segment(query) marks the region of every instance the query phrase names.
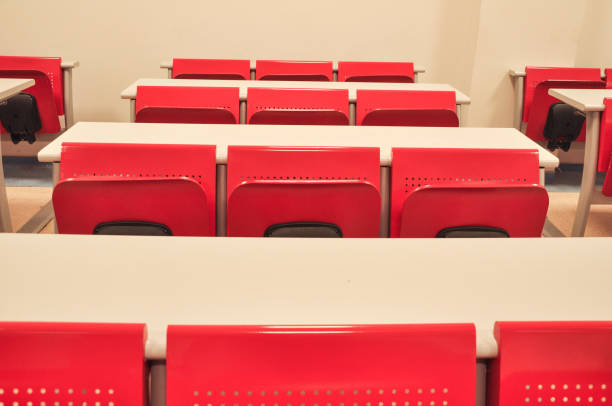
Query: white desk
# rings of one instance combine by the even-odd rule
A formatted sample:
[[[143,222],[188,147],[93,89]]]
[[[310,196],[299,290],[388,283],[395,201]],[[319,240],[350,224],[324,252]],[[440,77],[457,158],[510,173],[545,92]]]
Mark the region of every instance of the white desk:
[[[470,98],[455,88],[447,84],[413,83],[381,83],[359,82],[319,82],[297,81],[217,80],[177,79],[145,79],[137,80],[121,92],[121,98],[131,100],[131,122],[135,120],[135,101],[138,86],[185,86],[208,87],[238,87],[240,91],[240,98],[241,102],[240,109],[241,122],[245,122],[247,93],[249,87],[273,88],[298,88],[321,89],[345,89],[349,91],[350,122],[354,124],[356,96],[357,89],[370,90],[420,90],[443,91],[452,91],[456,92],[457,113],[461,122],[462,115],[461,106],[470,104]]]
[[[392,147],[433,148],[487,148],[510,149],[535,149],[539,150],[540,170],[540,182],[544,185],[544,170],[554,170],[559,164],[558,158],[516,130],[512,129],[471,128],[336,126],[307,126],[191,124],[108,123],[95,123],[79,122],[39,152],[38,159],[42,162],[54,162],[55,183],[59,172],[57,168],[61,158],[61,143],[68,142],[147,143],[216,145],[217,163],[217,235],[225,236],[226,166],[228,145],[301,146],[335,146],[380,147],[381,167],[381,190],[382,201],[380,237],[388,237],[389,212],[390,168],[392,161]]]
[[[161,61],[160,68],[168,70],[168,78],[172,78],[173,59]],[[414,79],[415,83],[418,82],[418,75],[426,71],[423,66],[414,65]],[[250,65],[251,79],[255,79],[256,64],[256,60],[250,60]],[[338,65],[338,61],[332,61],[333,67],[334,76],[334,80],[337,80]],[[395,62],[405,62],[403,61],[392,61]]]
[[[4,179],[4,174],[2,161],[1,142],[0,145],[0,232],[12,232],[12,228],[8,203]],[[34,79],[16,79],[0,78],[0,103],[12,97],[35,84]]]
[[[145,322],[149,328],[145,355],[150,359],[163,359],[165,355],[165,329],[168,324],[321,324],[475,322],[477,330],[477,357],[494,358],[498,350],[492,332],[495,320],[612,320],[612,277],[609,254],[612,238],[554,239],[411,239],[287,239],[87,236],[0,234],[0,249],[5,266],[0,275],[0,320],[42,321]]]
[[[600,188],[595,188],[595,181],[597,169],[601,114],[605,108],[603,102],[604,98],[612,98],[612,89],[550,89],[549,94],[579,110],[586,113],[586,132],[584,162],[581,186],[576,215],[572,229],[571,236],[583,236],[584,234],[591,204],[612,204],[612,199],[603,195]]]

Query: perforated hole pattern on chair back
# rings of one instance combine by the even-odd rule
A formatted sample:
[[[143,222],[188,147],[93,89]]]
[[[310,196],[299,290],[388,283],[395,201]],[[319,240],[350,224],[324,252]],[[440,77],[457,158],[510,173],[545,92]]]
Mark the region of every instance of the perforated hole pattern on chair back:
[[[256,60],[256,80],[283,80],[306,81],[333,81],[333,63],[330,61],[306,61]]]
[[[183,405],[202,406],[428,406],[473,405],[475,400],[475,330],[472,324],[430,325],[311,326],[169,326],[167,341],[167,406]]]
[[[172,77],[179,79],[207,79],[230,80],[250,80],[250,60],[207,59],[195,59],[173,58]]]
[[[266,229],[275,224],[295,222],[317,222],[330,223],[339,226],[344,237],[378,237],[380,214],[380,152],[378,148],[304,147],[265,147],[229,146],[228,151],[227,216],[228,236],[263,236]]]
[[[548,197],[544,188],[539,185],[539,160],[537,150],[529,150],[418,148],[393,148],[391,215],[391,236],[434,237],[444,228],[459,226],[492,226],[506,230],[512,236],[536,236],[541,233],[548,206]],[[481,224],[465,224],[479,220]]]
[[[149,221],[163,224],[169,227],[174,235],[215,235],[216,147],[203,145],[176,145],[63,143],[62,150],[61,180],[55,188],[53,198],[59,231],[69,233],[91,233],[98,223],[118,221]]]
[[[58,116],[64,115],[63,84],[63,79],[61,67],[61,58],[33,57],[0,56],[0,77],[9,78],[20,78],[35,79],[35,85],[22,91],[31,94],[36,98],[42,125],[41,130],[37,133],[50,134],[54,134],[60,132],[61,128]],[[0,126],[1,132],[5,133],[7,131]]]
[[[456,95],[454,91],[408,91],[386,90],[357,90],[356,115],[356,125],[393,125],[416,126],[448,126],[459,127],[459,121],[456,112]]]
[[[146,331],[144,324],[39,323],[27,322],[0,322],[0,398],[0,404],[7,406],[94,406],[145,405],[146,399],[144,346]]]
[[[580,321],[582,322],[497,322],[495,326],[495,337],[498,343],[499,353],[497,358],[492,362],[489,373],[487,396],[487,404],[493,406],[539,405],[546,406],[565,405],[569,406],[594,405],[604,406],[612,401],[612,322],[607,321],[595,322]]]
[[[300,124],[323,125],[349,125],[349,102],[348,89],[296,89],[274,88],[247,88],[247,124]]]
[[[136,122],[167,123],[235,124],[239,122],[239,88],[164,86],[138,86],[136,101]]]
[[[352,62],[340,61],[338,64],[338,81],[373,82],[387,82],[410,83],[414,83],[414,66],[412,62]]]

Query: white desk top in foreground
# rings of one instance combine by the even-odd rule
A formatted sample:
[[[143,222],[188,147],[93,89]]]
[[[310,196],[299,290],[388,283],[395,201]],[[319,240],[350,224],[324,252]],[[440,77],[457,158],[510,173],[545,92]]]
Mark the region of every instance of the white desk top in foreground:
[[[35,83],[34,79],[20,79],[4,78],[0,78],[0,101],[3,101],[9,98],[34,85]]]
[[[165,357],[165,329],[168,324],[320,324],[475,322],[477,331],[477,354],[479,358],[496,357],[497,347],[492,332],[495,320],[612,320],[612,275],[609,258],[610,238],[514,239],[283,239],[91,236],[0,234],[0,255],[4,262],[0,276],[0,321],[25,321],[145,322],[149,327],[146,356],[157,360]]]
[[[299,88],[322,89],[348,89],[349,93],[349,101],[356,102],[356,89],[371,90],[421,90],[444,91],[452,91],[456,92],[456,100],[457,104],[470,104],[470,98],[455,88],[447,84],[417,83],[381,83],[359,82],[320,82],[298,81],[273,81],[251,80],[210,80],[188,79],[158,79],[145,78],[139,79],[121,92],[121,98],[126,99],[136,99],[137,86],[186,86],[209,87],[240,87],[240,100],[247,100],[247,88],[252,87],[277,88]]]
[[[91,122],[79,122],[49,144],[37,154],[40,162],[60,162],[62,142],[151,143],[217,145],[217,163],[224,164],[227,160],[227,145],[304,146],[333,146],[380,147],[381,166],[391,166],[391,148],[396,147],[429,148],[488,148],[511,149],[535,149],[539,151],[540,166],[549,169],[555,169],[559,164],[559,159],[517,130],[508,128],[389,127],[351,126],[308,126],[200,124],[99,123]]]
[[[605,108],[604,103],[604,98],[612,98],[612,89],[549,89],[549,95],[550,95],[579,110],[584,112],[593,111],[604,111]]]

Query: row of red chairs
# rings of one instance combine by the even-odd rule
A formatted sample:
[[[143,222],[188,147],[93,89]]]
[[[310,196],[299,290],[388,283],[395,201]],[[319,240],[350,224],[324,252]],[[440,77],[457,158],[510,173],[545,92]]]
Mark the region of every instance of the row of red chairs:
[[[474,405],[476,398],[476,337],[474,324],[462,324],[290,326],[261,325],[241,326],[168,326],[166,352],[166,405],[234,405],[423,406]],[[146,325],[141,324],[48,323],[2,322],[0,327],[0,403],[4,406],[84,406],[147,405],[148,369],[145,360]],[[487,368],[487,405],[508,406],[538,404],[605,405],[612,400],[612,322],[496,322],[494,330],[499,354]]]
[[[522,121],[527,124],[526,135],[537,141],[545,141],[544,131],[551,106],[560,101],[547,93],[550,88],[612,88],[612,69],[605,69],[605,80],[601,76],[601,70],[597,68],[575,68],[565,67],[561,68],[537,67],[526,67],[525,72],[526,73],[524,86],[523,101]],[[576,141],[585,141],[585,128],[583,127]]]
[[[251,76],[251,64],[249,60],[209,59],[196,59],[174,58],[172,66],[172,77],[182,79],[250,80]],[[304,61],[256,60],[255,80],[333,81],[333,63],[329,61]],[[387,82],[410,83],[414,82],[414,67],[412,62],[354,62],[340,61],[338,65],[338,81],[371,82]]]
[[[139,86],[137,89],[135,122],[156,123],[185,123],[238,124],[240,104],[239,88],[164,86]],[[246,119],[247,124],[299,124],[322,125],[349,125],[349,90],[340,89],[247,88]],[[458,127],[459,121],[456,110],[456,94],[451,91],[412,91],[380,90],[357,90],[356,111],[356,125],[390,125]]]
[[[53,191],[53,203],[59,233],[99,234],[151,232],[163,235],[215,236],[216,178],[216,146],[71,143],[63,143],[60,180]],[[378,148],[310,147],[269,147],[229,146],[227,161],[227,200],[219,203],[227,206],[227,236],[296,236],[379,237],[381,211],[380,152]],[[537,237],[541,235],[548,207],[548,196],[544,187],[539,185],[539,163],[537,150],[394,148],[391,180],[390,237],[450,237],[464,234],[486,236]]]

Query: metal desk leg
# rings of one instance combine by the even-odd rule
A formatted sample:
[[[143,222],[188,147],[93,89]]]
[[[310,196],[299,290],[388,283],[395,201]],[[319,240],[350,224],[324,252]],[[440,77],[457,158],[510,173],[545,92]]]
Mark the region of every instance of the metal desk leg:
[[[64,87],[64,100],[65,128],[68,129],[74,125],[74,111],[73,100],[72,77],[72,69],[64,69],[63,73]]]
[[[150,406],[166,406],[166,365],[164,361],[152,361],[150,367]]]
[[[226,213],[227,191],[227,165],[218,164],[216,167],[216,236],[226,236]]]
[[[239,123],[242,124],[246,124],[246,116],[247,112],[246,110],[247,108],[246,101],[240,101],[239,106]]]
[[[0,232],[12,232],[12,225],[11,221],[7,195],[5,186],[3,165],[2,162],[2,157],[1,146],[0,149]]]
[[[349,102],[349,125],[353,125],[352,126],[356,125],[356,103],[351,102],[350,104]]]
[[[577,208],[576,215],[571,233],[571,237],[579,237],[584,236],[591,203],[591,198],[595,184],[599,138],[600,118],[600,112],[586,112],[586,136],[584,162],[581,186]]]
[[[418,83],[419,81],[419,74],[418,72],[414,72],[414,83]]]
[[[462,105],[458,104],[456,106],[457,115],[459,123],[459,126],[462,127],[464,123],[463,112],[463,110]]]
[[[514,78],[514,90],[515,94],[514,111],[514,115],[513,124],[515,128],[521,131],[522,116],[523,104],[524,82],[524,77],[520,76]]]
[[[539,181],[540,185],[545,186],[545,169],[544,167],[540,167],[539,170]]]
[[[174,68],[168,68],[168,78],[171,79],[172,79],[173,69]]]
[[[381,212],[379,234],[379,238],[388,238],[390,234],[389,233],[389,228],[390,214],[389,210],[390,206],[390,167],[380,167],[380,182],[381,204]]]
[[[130,122],[134,123],[135,122],[136,108],[136,100],[134,99],[130,99]]]

